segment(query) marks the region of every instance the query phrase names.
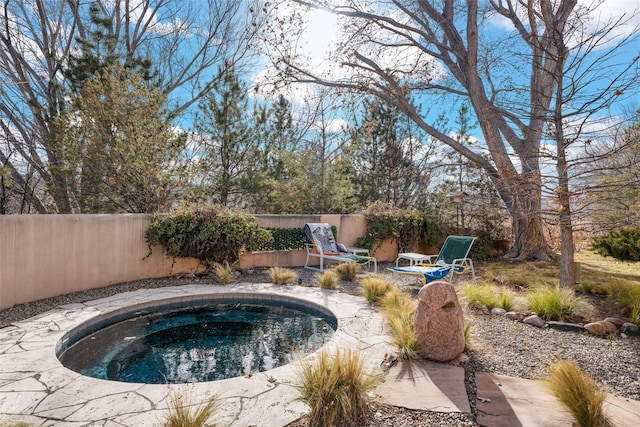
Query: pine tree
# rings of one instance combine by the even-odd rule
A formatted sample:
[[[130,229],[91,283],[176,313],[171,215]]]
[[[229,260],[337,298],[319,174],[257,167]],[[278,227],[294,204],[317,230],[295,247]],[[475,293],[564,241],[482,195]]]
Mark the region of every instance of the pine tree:
[[[356,191],[362,205],[365,206],[377,201],[383,202],[395,207],[407,207],[420,205],[426,191],[430,177],[429,171],[426,167],[428,147],[422,144],[423,134],[405,119],[396,108],[387,106],[379,101],[366,100],[364,104],[365,111],[360,124],[351,135],[354,153]]]
[[[233,67],[225,66],[220,68],[212,86],[213,90],[199,102],[199,112],[195,121],[195,127],[203,139],[202,156],[203,189],[207,197],[224,206],[245,207],[248,202],[246,187],[252,181],[248,177],[253,167],[252,161],[259,155],[260,141],[259,127],[264,118],[264,112],[251,107],[248,96],[246,84],[242,82]]]

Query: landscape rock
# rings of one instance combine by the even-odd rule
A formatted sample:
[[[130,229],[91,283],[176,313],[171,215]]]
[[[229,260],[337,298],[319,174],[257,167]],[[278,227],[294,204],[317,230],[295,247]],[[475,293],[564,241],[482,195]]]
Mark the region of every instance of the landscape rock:
[[[603,322],[607,330],[607,334],[614,336],[617,336],[619,332],[618,329],[618,327],[614,324],[610,322],[605,320]]]
[[[613,324],[618,328],[619,328],[625,323],[624,320],[621,319],[616,317],[608,317],[603,320],[606,322],[608,322]]]
[[[573,323],[562,322],[556,321],[548,321],[547,326],[553,329],[564,331],[575,332],[585,332],[586,328],[581,325]]]
[[[441,281],[436,281],[422,287],[417,296],[418,306],[414,318],[416,340],[420,343],[421,355],[425,358],[441,362],[447,362],[457,358],[465,349],[463,311],[458,299],[453,284]]]
[[[542,328],[546,326],[546,321],[538,316],[536,315],[532,315],[523,319],[523,323],[540,328]]]
[[[603,337],[602,336],[606,335],[607,331],[607,329],[603,321],[597,321],[599,322],[594,322],[586,324],[585,328],[590,334]]]
[[[638,335],[639,331],[639,327],[635,324],[630,322],[626,322],[622,324],[620,328],[620,332],[629,335]]]
[[[505,315],[508,319],[515,321],[521,322],[525,318],[524,314],[517,312],[512,311],[505,313]]]
[[[495,307],[491,309],[491,314],[496,315],[505,315],[507,312],[503,308]]]

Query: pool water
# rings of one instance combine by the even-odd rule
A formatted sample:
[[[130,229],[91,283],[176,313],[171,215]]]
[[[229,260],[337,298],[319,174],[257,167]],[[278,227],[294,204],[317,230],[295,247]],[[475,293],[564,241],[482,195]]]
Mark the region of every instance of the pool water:
[[[319,349],[333,336],[336,326],[323,316],[310,312],[274,305],[244,304],[217,304],[194,309],[152,313],[135,317],[110,325],[81,339],[64,351],[59,358],[66,367],[87,376],[115,381],[149,383],[186,383],[221,380],[266,371],[288,363],[302,355]]]

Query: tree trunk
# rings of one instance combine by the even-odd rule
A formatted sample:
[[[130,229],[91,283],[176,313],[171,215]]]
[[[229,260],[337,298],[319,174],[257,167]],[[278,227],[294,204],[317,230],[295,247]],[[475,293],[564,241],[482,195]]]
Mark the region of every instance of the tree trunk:
[[[551,259],[552,251],[546,241],[543,224],[540,215],[529,215],[527,210],[521,208],[515,211],[511,211],[514,243],[506,257],[522,260],[534,260],[547,261]]]

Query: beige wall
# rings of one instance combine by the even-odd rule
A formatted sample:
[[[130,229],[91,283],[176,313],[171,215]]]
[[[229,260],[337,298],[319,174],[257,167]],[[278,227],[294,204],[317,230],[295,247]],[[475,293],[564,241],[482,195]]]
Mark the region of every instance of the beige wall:
[[[159,248],[154,248],[151,256],[143,237],[150,221],[150,216],[141,214],[123,215],[8,215],[0,216],[0,310],[13,305],[64,294],[144,278],[163,277],[188,272],[197,272],[199,267],[195,259],[177,259],[174,264]],[[258,222],[264,228],[286,228],[301,227],[308,222],[326,222],[338,228],[337,241],[351,246],[366,230],[365,218],[360,215],[258,215]],[[304,265],[306,251],[284,251],[241,255],[239,268]],[[395,253],[385,254],[384,258],[395,259]]]

